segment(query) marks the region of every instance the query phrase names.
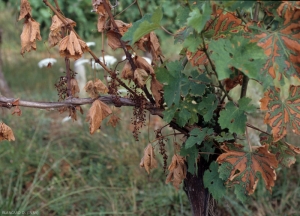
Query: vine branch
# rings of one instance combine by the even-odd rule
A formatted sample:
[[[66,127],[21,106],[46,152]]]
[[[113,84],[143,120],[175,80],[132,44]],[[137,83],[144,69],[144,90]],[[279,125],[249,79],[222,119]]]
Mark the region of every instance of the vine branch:
[[[135,71],[137,68],[132,59],[131,55],[126,48],[126,46],[124,42],[123,42],[120,37],[119,40],[121,44],[123,50],[130,64],[133,71]],[[113,26],[116,32],[121,35],[117,25],[116,25],[115,21],[108,4],[107,5],[106,1],[103,1],[103,3],[104,7],[110,18]],[[143,90],[146,95],[146,96],[150,101],[153,104],[155,104],[155,102],[153,98],[149,92],[145,84],[141,89]]]
[[[98,57],[94,54],[88,46],[87,49],[87,50],[94,59],[96,63],[100,64],[104,70],[108,72],[112,77],[116,77],[115,78],[119,84],[125,88],[127,90],[134,95],[136,95],[136,93],[131,89],[121,80],[118,77],[114,76],[114,72],[109,69],[104,63],[100,61]],[[58,17],[70,30],[74,32],[77,37],[77,38],[82,40],[81,38],[70,24],[66,21],[65,17],[56,10],[48,1],[49,0],[43,0],[43,1]]]

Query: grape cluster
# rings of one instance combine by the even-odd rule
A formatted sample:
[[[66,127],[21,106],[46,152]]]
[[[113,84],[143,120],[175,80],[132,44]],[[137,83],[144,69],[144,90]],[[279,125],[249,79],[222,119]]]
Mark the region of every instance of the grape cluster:
[[[169,141],[167,140],[169,139],[164,138],[161,132],[161,129],[159,129],[154,131],[156,135],[156,139],[158,140],[159,148],[159,152],[163,157],[163,169],[165,173],[167,170],[167,163],[168,155],[166,153],[166,147],[165,142]]]

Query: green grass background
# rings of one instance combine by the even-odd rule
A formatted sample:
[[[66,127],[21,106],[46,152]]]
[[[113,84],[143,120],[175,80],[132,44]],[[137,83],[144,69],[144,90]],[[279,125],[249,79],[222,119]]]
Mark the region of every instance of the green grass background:
[[[120,124],[115,128],[107,126],[105,121],[100,131],[93,135],[89,134],[88,124],[84,120],[84,116],[79,115],[80,121],[76,122],[69,121],[65,123],[61,121],[67,114],[60,114],[55,111],[22,108],[22,117],[12,116],[8,110],[0,109],[0,120],[10,126],[13,130],[16,138],[15,142],[0,142],[0,212],[5,211],[37,211],[39,215],[191,215],[190,207],[186,196],[183,190],[176,191],[172,186],[164,183],[166,175],[163,171],[161,158],[156,151],[160,166],[149,175],[138,166],[144,147],[148,144],[149,140],[154,139],[153,128],[149,128],[152,132],[148,133],[147,126],[142,130],[139,142],[135,141],[129,130],[132,113],[131,108],[122,108]],[[37,67],[38,60],[48,57],[59,58],[56,48],[49,50],[46,44],[47,38],[38,43],[38,51],[27,53],[23,57],[19,54],[20,50],[19,36],[22,29],[22,22],[16,22],[16,14],[9,10],[0,11],[0,27],[3,31],[2,58],[5,77],[16,98],[41,101],[57,101],[58,98],[53,84],[63,75],[64,66],[61,59],[52,68],[42,69]],[[258,185],[256,193],[244,204],[238,201],[230,190],[225,198],[217,204],[223,208],[223,215],[300,215],[300,163],[298,162],[289,169],[281,168],[277,170],[278,178],[272,194],[266,191],[262,183]],[[167,58],[177,58],[171,55],[175,50],[170,49],[172,41],[163,42],[163,51]],[[168,148],[169,161],[173,153],[171,139],[168,143]],[[88,38],[87,41],[94,40],[100,43],[100,39]],[[88,69],[88,77],[92,77],[92,71]],[[89,106],[84,106],[85,114]],[[100,51],[99,47],[94,51]]]

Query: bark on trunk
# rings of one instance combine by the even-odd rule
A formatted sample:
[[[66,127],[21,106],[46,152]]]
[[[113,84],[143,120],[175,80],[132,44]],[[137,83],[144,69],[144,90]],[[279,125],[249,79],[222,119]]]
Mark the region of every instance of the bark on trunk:
[[[187,177],[184,181],[184,190],[186,193],[190,202],[192,209],[193,215],[196,216],[206,216],[211,215],[211,213],[212,209],[210,209],[211,203],[213,199],[210,195],[209,191],[204,187],[203,178],[204,172],[209,166],[208,162],[207,162],[202,158],[201,157],[198,163],[198,171],[197,175],[192,175],[191,173],[187,173]]]

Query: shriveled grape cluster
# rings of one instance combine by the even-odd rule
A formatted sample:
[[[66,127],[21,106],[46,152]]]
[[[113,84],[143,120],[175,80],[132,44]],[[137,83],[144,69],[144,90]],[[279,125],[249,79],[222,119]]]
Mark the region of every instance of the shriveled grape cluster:
[[[154,131],[156,135],[156,139],[158,140],[159,148],[159,152],[163,157],[163,169],[165,173],[167,170],[167,163],[168,155],[166,153],[166,146],[165,142],[169,141],[167,140],[169,139],[164,138],[161,132],[161,129],[159,129]]]
[[[146,120],[146,113],[145,106],[146,102],[144,97],[143,94],[136,93],[136,95],[130,95],[130,99],[135,103],[135,105],[133,109],[133,116],[131,119],[132,124],[134,125],[133,134],[134,137],[137,142],[138,140],[138,136],[140,133],[140,129],[147,124],[145,124]]]
[[[54,84],[54,85],[57,90],[59,99],[58,100],[58,101],[62,101],[66,99],[67,97],[67,77],[65,76],[61,76],[57,83]]]

